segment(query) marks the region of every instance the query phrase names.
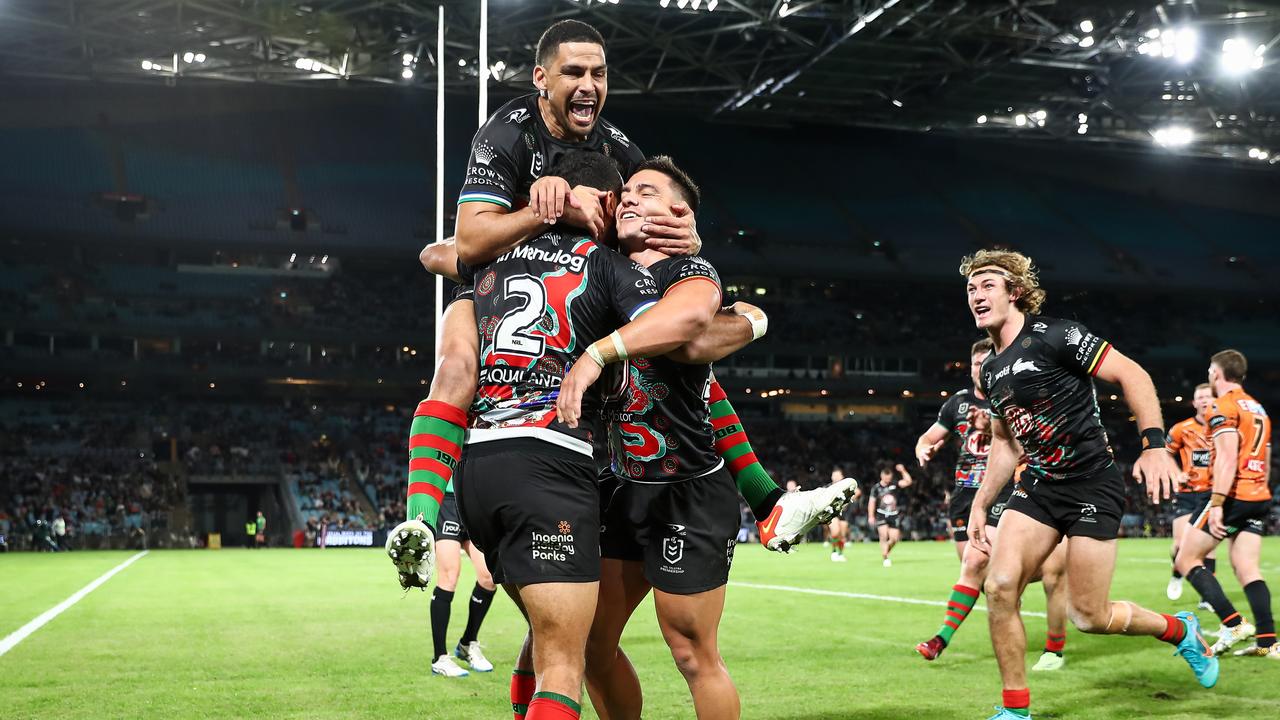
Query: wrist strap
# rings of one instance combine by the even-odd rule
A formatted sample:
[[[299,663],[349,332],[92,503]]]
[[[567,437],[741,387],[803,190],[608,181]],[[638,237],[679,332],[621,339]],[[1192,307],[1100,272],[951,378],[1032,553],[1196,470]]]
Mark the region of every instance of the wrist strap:
[[[1222,507],[1227,496],[1225,494],[1215,492],[1211,494],[1210,507]]]
[[[595,343],[587,347],[586,355],[592,359],[599,367],[603,368],[606,363],[601,353],[597,348]]]
[[[1166,447],[1165,432],[1160,428],[1146,428],[1141,431],[1140,435],[1143,451],[1154,449],[1162,449]]]
[[[768,329],[768,317],[762,310],[754,309],[744,315],[749,321],[752,328],[753,340],[758,340],[766,334]]]
[[[597,341],[587,348],[586,354],[602,368],[609,363],[626,360],[629,356],[621,336],[618,331],[614,331],[606,338]]]

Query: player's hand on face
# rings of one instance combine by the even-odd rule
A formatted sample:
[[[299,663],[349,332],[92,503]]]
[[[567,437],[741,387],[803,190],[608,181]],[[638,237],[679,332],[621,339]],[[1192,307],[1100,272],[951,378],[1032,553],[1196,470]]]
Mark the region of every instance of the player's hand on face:
[[[1174,462],[1171,455],[1162,448],[1154,448],[1142,452],[1135,464],[1134,473],[1145,482],[1148,496],[1153,504],[1158,504],[1162,499],[1173,497],[1175,487],[1182,479],[1183,474]]]
[[[608,194],[582,185],[573,188],[570,195],[573,203],[565,208],[563,219],[569,224],[586,229],[590,232],[593,238],[598,241],[602,239],[607,225],[603,208],[600,202],[601,197]]]
[[[585,356],[576,361],[562,382],[557,401],[557,412],[562,422],[572,428],[577,428],[581,417],[581,411],[582,399],[585,392],[600,376],[602,369],[598,364],[589,358]]]
[[[641,231],[646,236],[646,246],[672,256],[694,256],[700,253],[702,243],[698,234],[694,215],[687,205],[677,203],[670,206],[674,216],[646,216]]]
[[[567,181],[562,178],[554,176],[545,176],[538,179],[531,185],[529,205],[534,211],[539,219],[548,224],[553,224],[558,221],[565,212],[566,206],[575,207],[580,206],[580,201],[572,195],[571,189]]]
[[[1210,508],[1208,523],[1208,527],[1211,534],[1218,539],[1222,539],[1226,537],[1227,531],[1223,521],[1223,508],[1220,506]]]

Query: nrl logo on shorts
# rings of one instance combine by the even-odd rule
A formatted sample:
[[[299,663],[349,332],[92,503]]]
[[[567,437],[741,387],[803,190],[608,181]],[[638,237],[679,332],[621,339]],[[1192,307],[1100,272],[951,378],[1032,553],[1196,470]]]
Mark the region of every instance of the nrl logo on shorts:
[[[673,565],[678,564],[683,557],[684,540],[676,537],[669,537],[664,540],[663,547],[663,557],[666,562]]]

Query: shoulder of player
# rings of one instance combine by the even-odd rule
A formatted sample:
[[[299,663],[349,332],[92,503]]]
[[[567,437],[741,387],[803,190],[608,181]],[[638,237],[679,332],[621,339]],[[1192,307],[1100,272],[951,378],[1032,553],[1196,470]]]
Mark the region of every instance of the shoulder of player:
[[[504,105],[499,110],[492,114],[481,129],[477,138],[500,144],[503,149],[509,152],[524,147],[523,134],[530,124],[535,122],[536,105],[531,108],[529,100],[532,95],[515,98]]]

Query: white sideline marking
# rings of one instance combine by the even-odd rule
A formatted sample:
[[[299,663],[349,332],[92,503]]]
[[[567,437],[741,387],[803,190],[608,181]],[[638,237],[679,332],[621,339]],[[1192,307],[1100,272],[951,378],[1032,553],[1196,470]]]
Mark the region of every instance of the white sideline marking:
[[[845,598],[930,606],[947,608],[947,602],[940,601],[839,591],[750,583],[731,581],[728,586],[747,588]],[[1046,617],[1045,612],[1029,611],[1024,610],[1021,614],[1025,616]],[[983,605],[975,605],[973,609],[986,612],[987,608]]]
[[[87,585],[57,605],[41,614],[31,621],[6,637],[0,643],[0,656],[4,655],[27,637],[62,613],[116,574],[150,552],[145,550],[132,556]]]

